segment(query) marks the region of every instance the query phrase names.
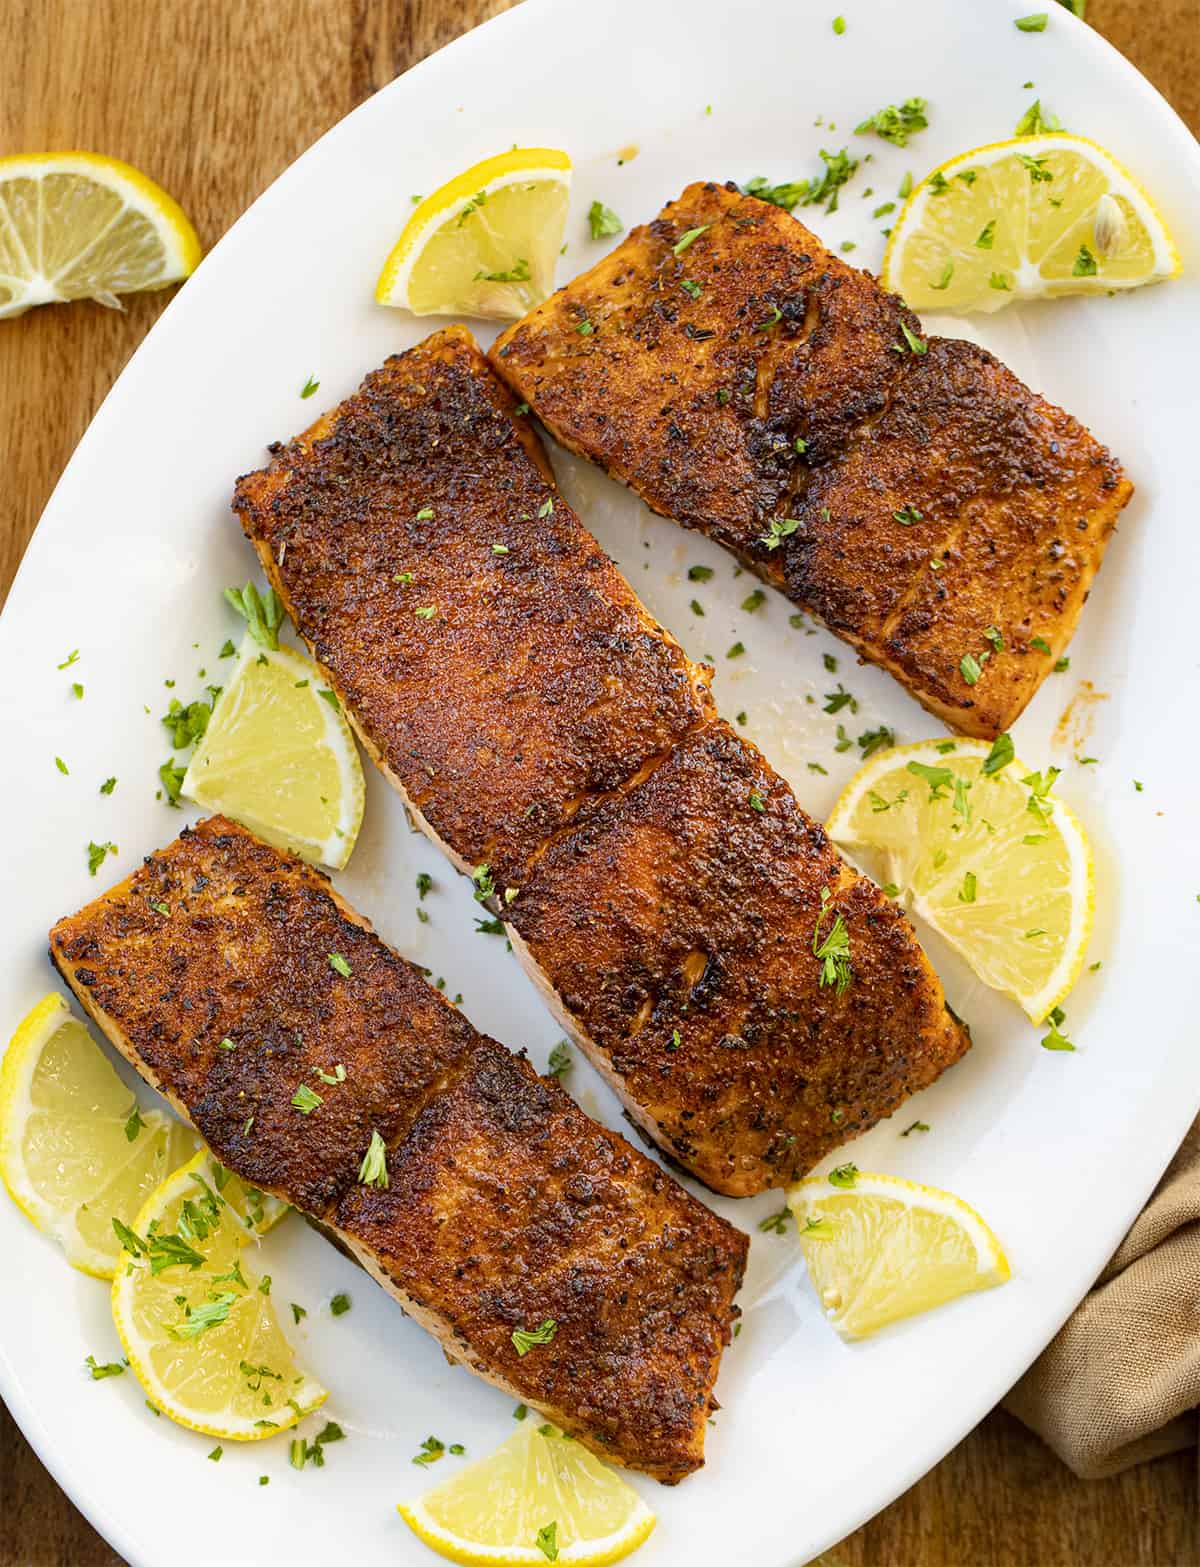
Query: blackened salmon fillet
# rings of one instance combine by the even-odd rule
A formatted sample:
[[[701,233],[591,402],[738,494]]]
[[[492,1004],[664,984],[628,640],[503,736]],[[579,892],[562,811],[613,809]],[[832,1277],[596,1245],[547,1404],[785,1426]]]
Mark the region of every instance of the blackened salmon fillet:
[[[234,505],[271,581],[370,753],[400,791],[417,821],[475,881],[477,892],[506,920],[515,948],[566,1029],[611,1083],[636,1121],[688,1170],[718,1191],[741,1196],[789,1181],[934,1080],[969,1043],[905,917],[872,883],[849,869],[761,755],[714,714],[705,666],[695,666],[647,612],[559,494],[536,437],[465,331],[451,328],[387,362],[353,395],[237,485]]]
[[[219,816],[185,832],[123,882],[51,931],[50,956],[86,1010],[136,1070],[191,1122],[224,1166],[318,1220],[442,1345],[449,1357],[546,1415],[601,1456],[674,1483],[701,1465],[714,1384],[747,1254],[746,1237],[689,1195],[653,1161],[583,1113],[554,1081],[482,1034],[339,897],[321,874]],[[359,1167],[376,1131],[386,1143],[387,1188],[361,1183]],[[512,1335],[548,1324],[553,1336],[520,1352]],[[318,1097],[306,1114],[296,1104],[301,1086]]]
[[[695,183],[604,258],[500,336],[490,362],[557,440],[629,485],[651,509],[710,536],[870,660],[885,667],[929,710],[960,732],[992,739],[1014,722],[1064,652],[1131,487],[1116,460],[1073,417],[1033,393],[988,352],[966,341],[924,336],[918,319],[869,275],[839,259],[790,214],[729,184]]]

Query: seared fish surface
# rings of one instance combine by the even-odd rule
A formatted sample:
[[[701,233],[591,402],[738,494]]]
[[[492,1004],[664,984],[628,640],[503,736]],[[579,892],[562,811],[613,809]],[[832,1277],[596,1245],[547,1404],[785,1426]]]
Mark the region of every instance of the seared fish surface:
[[[606,257],[501,335],[491,353],[492,364],[558,440],[630,486],[651,508],[717,540],[872,661],[883,665],[927,708],[960,732],[992,739],[1014,722],[1065,649],[1131,486],[1115,459],[1074,418],[1030,391],[988,352],[962,340],[923,337],[918,319],[866,273],[833,256],[796,218],[727,184],[695,183]]]
[[[548,1416],[599,1455],[673,1483],[701,1465],[712,1391],[747,1253],[746,1236],[711,1212],[626,1141],[587,1117],[557,1085],[484,1035],[376,935],[316,871],[222,818],[211,818],[147,860],[137,873],[51,931],[51,957],[85,1008],[130,1063],[194,1125],[223,1165],[320,1221],[417,1320],[439,1338],[448,1356]],[[387,1144],[387,1189],[360,1184],[358,1169],[375,1131]],[[551,1340],[518,1353],[512,1334],[554,1322]],[[303,1085],[321,1101],[304,1114],[293,1099]]]
[[[390,360],[353,396],[238,484],[234,505],[266,571],[368,748],[418,818],[507,922],[516,949],[563,1023],[650,1135],[711,1188],[738,1196],[786,1183],[934,1079],[969,1043],[904,917],[872,883],[850,871],[756,750],[714,716],[707,677],[647,613],[559,494],[536,438],[464,330],[453,328]],[[843,986],[818,954],[839,918],[852,978]]]

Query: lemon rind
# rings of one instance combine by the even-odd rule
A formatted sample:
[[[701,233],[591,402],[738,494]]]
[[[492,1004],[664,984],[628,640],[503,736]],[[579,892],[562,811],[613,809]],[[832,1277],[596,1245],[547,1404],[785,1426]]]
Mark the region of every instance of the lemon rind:
[[[573,165],[568,155],[560,150],[547,148],[522,148],[485,159],[458,174],[422,200],[410,216],[385,261],[376,284],[375,300],[382,305],[406,308],[409,277],[429,238],[483,189],[489,194],[513,184],[546,180],[570,186]],[[513,162],[517,154],[535,156],[539,161]]]
[[[1011,1265],[997,1236],[978,1211],[964,1200],[943,1189],[888,1174],[857,1171],[851,1188],[833,1187],[825,1175],[809,1176],[787,1188],[785,1196],[794,1216],[798,1219],[795,1204],[807,1203],[807,1195],[822,1196],[855,1194],[902,1201],[907,1208],[918,1208],[955,1220],[969,1237],[975,1250],[978,1274],[1004,1282],[1011,1278]]]
[[[180,794],[205,808],[226,814],[262,835],[274,834],[285,839],[303,859],[337,870],[345,868],[357,842],[365,810],[365,780],[354,737],[339,700],[338,707],[314,694],[313,698],[324,724],[324,741],[334,756],[343,786],[340,817],[324,841],[305,837],[274,823],[240,812],[221,799],[219,791],[206,791],[198,769],[206,753],[207,732],[197,746],[184,777]],[[310,681],[325,682],[326,676],[312,660],[292,647],[263,648],[248,632],[240,645],[234,667],[209,720],[209,730],[215,731],[219,724],[221,703],[242,678],[248,666],[262,658],[288,667]]]
[[[268,1439],[293,1427],[328,1401],[329,1391],[307,1373],[300,1389],[292,1394],[300,1412],[287,1407],[267,1430],[249,1421],[219,1424],[195,1419],[184,1404],[162,1390],[138,1348],[142,1341],[126,1309],[133,1260],[123,1248],[113,1277],[111,1303],[114,1325],[130,1367],[152,1406],[182,1427],[225,1440],[250,1443]],[[147,1198],[131,1227],[138,1233],[144,1233],[149,1223],[174,1197],[190,1187],[192,1176],[206,1166],[211,1172],[212,1154],[204,1147],[181,1166],[169,1174]],[[257,1237],[254,1231],[247,1231],[238,1237],[245,1246]],[[263,1233],[282,1217],[282,1212],[258,1233]]]
[[[12,178],[40,179],[47,173],[77,174],[94,180],[117,193],[125,205],[145,216],[164,244],[163,266],[159,276],[132,291],[157,291],[192,275],[201,258],[201,246],[196,231],[180,205],[167,191],[134,166],[116,158],[77,150],[0,157],[0,185]],[[68,302],[51,280],[40,274],[13,279],[31,285],[24,294],[0,311],[11,316],[38,304]],[[113,293],[131,292],[114,288]]]
[[[1082,970],[1095,918],[1095,874],[1092,848],[1076,813],[1057,796],[1051,825],[1068,823],[1068,831],[1059,833],[1068,849],[1071,873],[1070,894],[1072,921],[1059,963],[1042,989],[1027,996],[1005,989],[999,993],[1011,995],[1034,1024],[1041,1024],[1073,989]],[[891,748],[860,768],[840,793],[826,821],[826,831],[832,840],[845,848],[872,847],[867,841],[853,833],[849,824],[864,793],[900,758],[946,764],[948,757],[935,749],[945,741],[928,740]],[[911,899],[911,907],[972,967],[969,954],[932,916],[926,901],[906,891],[904,896]],[[985,758],[991,747],[984,742],[957,737],[952,755]],[[1031,770],[1016,755],[1007,766],[1017,781]]]
[[[1180,276],[1183,257],[1156,203],[1130,170],[1102,145],[1093,139],[1068,132],[1051,132],[1028,137],[1013,137],[980,145],[940,163],[917,184],[903,204],[888,239],[880,269],[881,287],[901,294],[899,277],[905,244],[919,227],[918,219],[931,199],[930,183],[938,173],[948,179],[960,166],[994,163],[1018,149],[1030,156],[1037,156],[1042,149],[1066,142],[1100,155],[1097,162],[1116,178],[1110,187],[1114,194],[1123,195],[1138,209],[1154,239],[1156,269],[1148,278],[1116,280],[1096,276],[1072,279],[1070,285],[1052,284],[1036,289],[1017,287],[1000,295],[994,309],[1022,300],[1027,301],[1070,294],[1091,295],[1146,286]],[[935,314],[937,306],[927,302],[921,309]]]
[[[465,1567],[523,1567],[527,1564],[544,1564],[547,1556],[535,1545],[494,1547],[476,1544],[452,1533],[430,1517],[419,1500],[397,1504],[397,1510],[416,1535],[438,1554]],[[625,1558],[642,1545],[655,1528],[657,1517],[639,1496],[631,1512],[630,1521],[624,1528],[595,1542],[578,1541],[560,1547],[556,1561],[568,1567],[606,1567]]]

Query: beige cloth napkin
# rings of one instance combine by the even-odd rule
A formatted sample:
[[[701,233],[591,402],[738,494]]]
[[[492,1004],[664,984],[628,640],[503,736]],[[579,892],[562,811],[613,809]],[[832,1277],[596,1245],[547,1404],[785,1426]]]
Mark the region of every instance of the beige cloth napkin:
[[[1200,1405],[1200,1120],[1196,1121],[1149,1201],[1091,1291],[1038,1360],[1003,1400],[1006,1408],[1034,1430],[1082,1478],[1099,1478],[1197,1443]]]

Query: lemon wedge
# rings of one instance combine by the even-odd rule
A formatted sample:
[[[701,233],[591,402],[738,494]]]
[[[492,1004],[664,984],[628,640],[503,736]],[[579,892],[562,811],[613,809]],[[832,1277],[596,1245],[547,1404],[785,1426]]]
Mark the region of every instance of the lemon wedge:
[[[596,1457],[549,1425],[537,1425],[532,1417],[490,1456],[464,1468],[414,1501],[400,1504],[398,1510],[416,1534],[440,1556],[475,1567],[508,1567],[552,1561],[572,1567],[596,1567],[621,1560],[644,1542],[655,1526],[655,1515],[630,1486]]]
[[[154,1190],[127,1231],[112,1288],[112,1314],[128,1360],[153,1406],[182,1425],[229,1440],[256,1441],[290,1427],[325,1401],[327,1390],[299,1369],[270,1301],[270,1275],[256,1276],[246,1264],[248,1243],[287,1208],[246,1187],[203,1150]]]
[[[112,1278],[120,1249],[111,1220],[130,1222],[149,1193],[199,1145],[195,1134],[167,1113],[138,1109],[135,1097],[61,997],[50,993],[29,1012],[12,1036],[0,1068],[0,1173],[12,1198],[33,1223],[58,1241],[72,1265],[97,1277]]]
[[[364,778],[355,743],[341,706],[314,662],[286,647],[266,647],[247,632],[231,672],[188,768],[180,792],[201,806],[228,815],[274,845],[291,850],[310,862],[340,869],[348,862],[361,825],[365,796]]]
[[[808,1177],[787,1190],[787,1201],[797,1222],[808,1273],[828,1318],[844,1339],[862,1339],[893,1321],[931,1309],[967,1293],[1006,1283],[1011,1270],[998,1240],[976,1211],[951,1193],[896,1177],[863,1173],[850,1163],[826,1175]]]
[[[1015,301],[1132,288],[1176,276],[1182,268],[1177,248],[1153,202],[1131,173],[1098,144],[1077,135],[1058,133],[1013,139],[973,149],[940,165],[915,188],[894,225],[883,262],[882,283],[917,311],[993,312]]]
[[[168,194],[138,170],[118,160],[82,151],[0,157],[0,318],[17,315],[36,305],[87,298],[118,308],[120,294],[163,288],[192,274],[201,256],[199,241],[184,212]]]
[[[473,165],[423,199],[412,214],[384,266],[375,289],[378,303],[404,308],[417,315],[443,314],[517,320],[550,294],[568,210],[572,162],[564,151],[542,148],[517,148]]]
[[[1077,818],[1052,792],[1057,770],[1035,773],[1014,757],[1011,739],[1003,734],[991,747],[974,740],[928,741],[883,752],[856,773],[837,801],[826,825],[831,838],[845,849],[876,851],[884,856],[886,879],[917,913],[955,947],[982,980],[1014,997],[1034,1022],[1040,1022],[1061,1002],[1080,974],[1095,911],[1091,847]]]

